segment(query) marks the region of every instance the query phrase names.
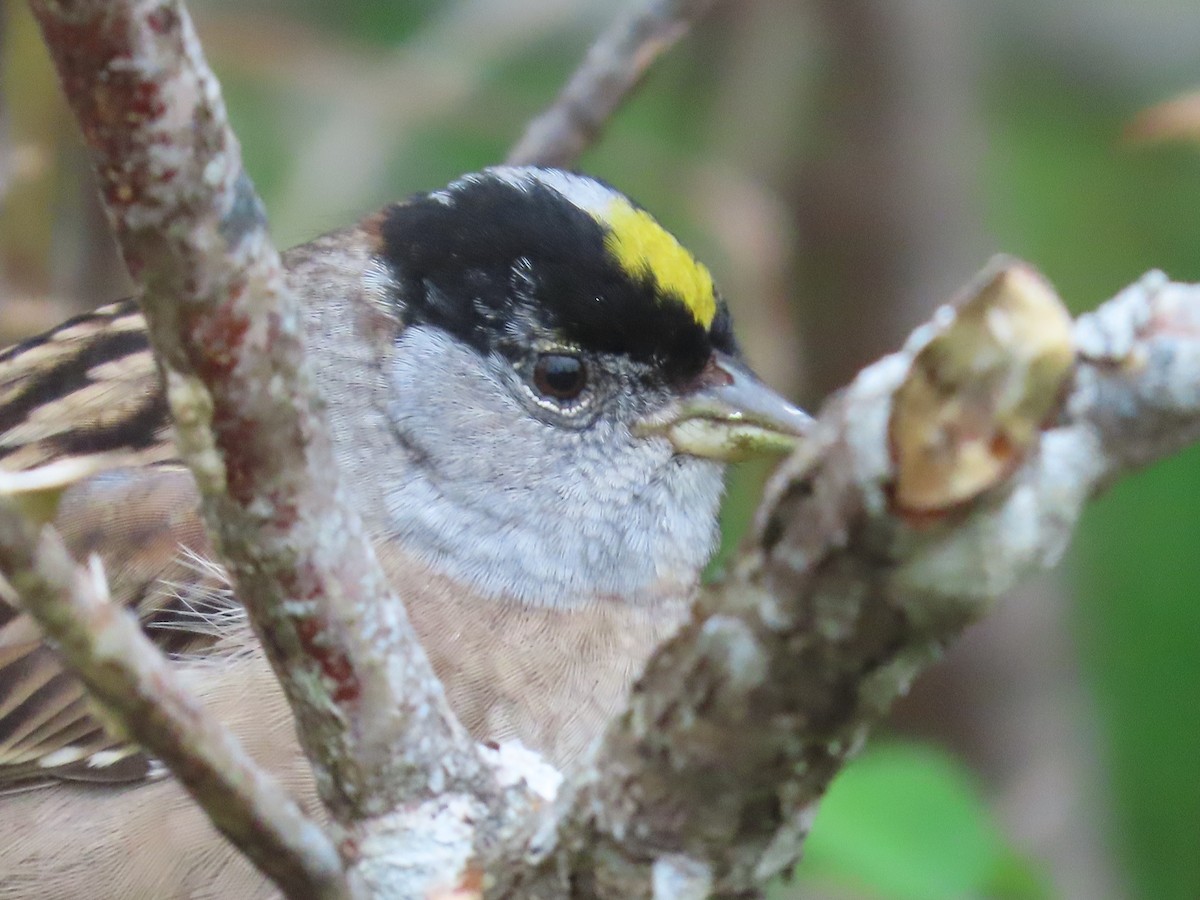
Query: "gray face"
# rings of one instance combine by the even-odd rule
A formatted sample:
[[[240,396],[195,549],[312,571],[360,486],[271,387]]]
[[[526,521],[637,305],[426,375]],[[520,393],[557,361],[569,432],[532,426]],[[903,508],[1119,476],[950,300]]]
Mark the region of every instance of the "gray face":
[[[663,591],[678,596],[681,586],[691,586],[713,550],[723,473],[721,464],[675,453],[666,439],[634,437],[630,424],[668,399],[641,365],[618,356],[585,356],[589,388],[572,402],[558,402],[537,391],[533,371],[538,353],[561,349],[533,340],[528,354],[482,355],[434,327],[414,325],[401,332],[380,376],[386,383],[385,419],[390,458],[402,471],[363,487],[380,493],[384,528],[434,568],[460,578],[485,595],[562,608],[617,596],[653,599]]]

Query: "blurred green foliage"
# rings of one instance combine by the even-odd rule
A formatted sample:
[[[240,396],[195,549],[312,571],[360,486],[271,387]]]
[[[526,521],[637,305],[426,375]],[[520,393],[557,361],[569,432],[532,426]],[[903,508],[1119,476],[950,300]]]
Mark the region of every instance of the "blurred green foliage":
[[[988,897],[1006,900],[1039,900],[1050,895],[1045,875],[1010,848],[987,808],[981,788],[962,766],[934,748],[920,745],[883,743],[868,750],[840,775],[820,805],[795,886],[780,885],[773,893],[775,900],[804,896],[807,890],[832,882],[855,887],[855,892],[898,900],[956,900],[968,897]]]
[[[1098,711],[1100,754],[1107,764],[1115,816],[1113,849],[1127,868],[1136,896],[1161,900],[1195,900],[1200,894],[1200,465],[1200,447],[1125,480],[1088,509],[1071,560],[1076,582],[1073,617],[1081,658]],[[1076,312],[1086,310],[1151,268],[1162,268],[1175,280],[1200,280],[1200,146],[1136,148],[1121,142],[1122,127],[1146,100],[1092,83],[1077,83],[1036,61],[1025,60],[996,81],[990,111],[989,208],[999,247],[1037,263]]]

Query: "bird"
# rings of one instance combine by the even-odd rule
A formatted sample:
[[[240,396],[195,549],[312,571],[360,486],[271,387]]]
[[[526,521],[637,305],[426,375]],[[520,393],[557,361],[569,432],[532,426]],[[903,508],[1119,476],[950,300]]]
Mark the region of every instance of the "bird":
[[[645,209],[600,179],[558,169],[500,166],[401,201],[282,255],[288,283],[304,308],[306,344],[345,487],[459,717],[475,739],[492,744],[516,740],[566,771],[584,758],[654,649],[684,622],[716,543],[726,464],[736,459],[793,448],[809,432],[810,418],[758,379],[741,357],[727,305],[707,269]],[[53,522],[78,560],[100,558],[114,598],[171,658],[186,685],[316,817],[321,811],[286,703],[200,521],[195,484],[175,449],[169,413],[138,305],[130,299],[82,315],[0,353],[0,469],[19,471],[73,458],[118,459],[66,489]],[[0,897],[269,897],[274,889],[220,837],[162,766],[104,722],[11,594],[0,591]]]

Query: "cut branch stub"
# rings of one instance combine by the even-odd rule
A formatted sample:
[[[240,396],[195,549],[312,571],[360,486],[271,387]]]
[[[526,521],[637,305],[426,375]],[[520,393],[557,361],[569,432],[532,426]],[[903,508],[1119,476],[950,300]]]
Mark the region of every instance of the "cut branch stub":
[[[893,499],[898,512],[909,519],[938,515],[963,505],[1004,481],[1035,446],[1037,436],[1059,405],[1075,359],[1071,317],[1049,284],[1032,268],[1016,261],[1001,261],[988,271],[966,301],[951,313],[952,318],[916,355],[907,378],[895,394],[889,426],[889,441],[895,468]]]

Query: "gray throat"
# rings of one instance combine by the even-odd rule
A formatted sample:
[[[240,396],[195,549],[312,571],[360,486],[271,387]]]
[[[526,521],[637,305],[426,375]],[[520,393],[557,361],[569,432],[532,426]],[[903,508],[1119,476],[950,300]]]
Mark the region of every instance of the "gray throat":
[[[333,420],[336,449],[354,499],[372,532],[435,572],[445,574],[482,596],[562,609],[618,599],[640,605],[691,594],[715,545],[724,466],[709,461],[675,455],[666,440],[634,438],[622,424],[601,419],[584,432],[552,427],[530,415],[495,378],[479,355],[436,329],[414,327],[402,331],[388,353],[369,367],[325,364],[319,378]]]

